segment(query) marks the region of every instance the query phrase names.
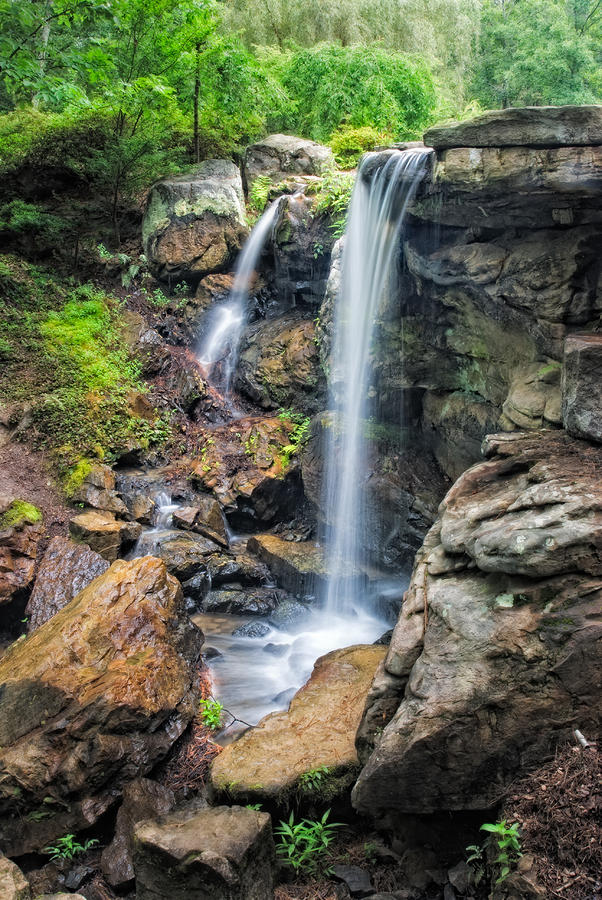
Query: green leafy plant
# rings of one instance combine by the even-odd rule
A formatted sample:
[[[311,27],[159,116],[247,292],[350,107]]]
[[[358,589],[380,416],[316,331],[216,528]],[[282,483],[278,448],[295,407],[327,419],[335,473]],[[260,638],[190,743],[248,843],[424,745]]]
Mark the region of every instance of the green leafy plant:
[[[262,804],[260,803],[255,803],[253,804],[246,804],[246,808],[247,808],[254,811],[261,811],[262,809]]]
[[[218,701],[211,698],[206,698],[199,701],[201,712],[201,717],[204,725],[212,730],[220,730],[222,722],[223,705]]]
[[[330,227],[336,239],[344,234],[348,210],[355,179],[353,174],[333,169],[323,177],[321,185],[316,195],[316,203],[315,210],[316,214],[326,214],[331,218]]]
[[[272,182],[269,176],[265,175],[259,175],[252,183],[249,193],[249,205],[257,212],[262,212],[267,203],[270,190],[272,186]]]
[[[274,832],[279,839],[276,848],[277,855],[285,866],[292,868],[297,873],[314,874],[325,871],[324,860],[328,848],[334,837],[336,828],[342,827],[342,823],[335,823],[327,821],[331,810],[327,810],[319,820],[302,819],[296,823],[293,811],[290,815],[288,821],[281,821]]]
[[[346,125],[342,125],[331,135],[330,142],[336,161],[341,167],[346,169],[353,168],[358,165],[360,159],[364,152],[374,150],[376,146],[383,145],[391,141],[391,137],[386,132],[380,131],[368,125],[357,128]]]
[[[77,841],[74,834],[67,834],[57,840],[56,844],[44,848],[42,852],[49,855],[51,861],[57,861],[64,860],[71,861],[77,856],[91,849],[99,843],[96,839],[87,840],[82,844]]]
[[[310,770],[299,777],[298,785],[301,790],[306,793],[314,793],[320,790],[327,775],[330,774],[330,768],[326,766],[322,766]]]
[[[485,823],[481,825],[480,830],[487,832],[488,836],[482,844],[469,845],[466,849],[469,854],[466,861],[473,871],[473,881],[477,886],[487,875],[490,879],[492,896],[495,896],[495,886],[504,882],[522,855],[521,851],[520,836],[517,824],[508,825],[506,819],[496,823]]]

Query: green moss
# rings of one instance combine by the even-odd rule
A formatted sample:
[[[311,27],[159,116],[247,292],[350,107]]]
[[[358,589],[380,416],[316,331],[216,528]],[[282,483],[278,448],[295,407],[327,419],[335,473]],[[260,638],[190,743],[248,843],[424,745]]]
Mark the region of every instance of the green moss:
[[[20,527],[26,524],[35,524],[42,521],[42,512],[34,505],[25,501],[18,500],[14,500],[7,509],[0,517],[0,528]]]
[[[63,485],[66,496],[70,498],[74,496],[76,492],[81,486],[92,469],[92,462],[85,458],[78,461],[69,471],[64,478]]]

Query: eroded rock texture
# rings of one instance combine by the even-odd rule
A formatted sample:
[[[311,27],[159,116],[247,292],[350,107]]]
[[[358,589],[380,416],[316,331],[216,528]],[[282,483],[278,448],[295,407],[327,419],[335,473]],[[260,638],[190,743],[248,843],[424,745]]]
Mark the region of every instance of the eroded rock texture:
[[[487,808],[497,801],[518,770],[540,760],[577,726],[593,736],[599,732],[602,691],[601,643],[602,632],[602,450],[560,432],[495,435],[486,442],[487,460],[468,469],[447,494],[436,522],[417,557],[411,583],[384,665],[373,684],[358,737],[359,756],[367,763],[353,792],[357,809],[378,818],[392,814]]]
[[[0,661],[0,846],[11,856],[39,849],[66,832],[76,832],[94,823],[120,795],[122,787],[136,777],[150,771],[182,733],[196,711],[196,670],[203,636],[185,616],[181,588],[159,559],[145,557],[129,562],[118,561],[34,633],[10,646]]]

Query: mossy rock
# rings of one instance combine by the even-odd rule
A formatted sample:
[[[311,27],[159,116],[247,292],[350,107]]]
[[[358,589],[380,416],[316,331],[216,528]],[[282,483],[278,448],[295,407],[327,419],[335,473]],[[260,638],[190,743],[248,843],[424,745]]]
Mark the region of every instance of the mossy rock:
[[[25,525],[34,525],[40,523],[43,518],[42,512],[34,505],[26,501],[15,499],[9,505],[0,516],[0,529],[4,530],[10,528],[20,529]]]

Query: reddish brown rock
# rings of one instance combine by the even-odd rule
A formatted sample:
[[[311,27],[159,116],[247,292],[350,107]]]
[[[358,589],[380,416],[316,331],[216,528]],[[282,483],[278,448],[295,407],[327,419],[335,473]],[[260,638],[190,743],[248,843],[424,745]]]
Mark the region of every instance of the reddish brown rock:
[[[26,608],[26,613],[29,618],[28,630],[33,631],[49,619],[98,576],[104,573],[109,567],[109,563],[99,554],[81,544],[77,544],[66,538],[57,536],[50,541],[39,568],[34,587]]]
[[[41,513],[34,506],[6,497],[0,497],[0,606],[11,607],[15,604],[22,610],[34,578],[38,544],[44,532]]]
[[[167,572],[163,562],[148,556],[130,562],[118,561],[34,633],[12,645],[0,660],[0,845],[12,856],[41,848],[63,834],[89,827],[116,801],[126,783],[149,772],[166,753],[194,716],[197,706],[197,667],[203,635],[186,618],[180,585]],[[51,816],[35,817],[39,810],[51,811]]]
[[[89,510],[74,517],[69,524],[70,533],[74,539],[85,543],[109,562],[113,562],[126,549],[132,546],[140,535],[142,530],[140,524],[133,522],[118,521],[112,513]]]

